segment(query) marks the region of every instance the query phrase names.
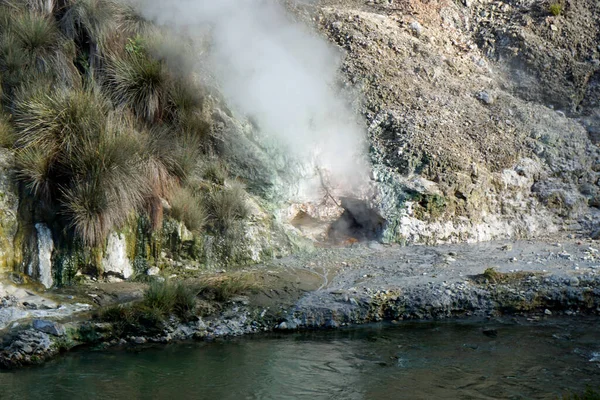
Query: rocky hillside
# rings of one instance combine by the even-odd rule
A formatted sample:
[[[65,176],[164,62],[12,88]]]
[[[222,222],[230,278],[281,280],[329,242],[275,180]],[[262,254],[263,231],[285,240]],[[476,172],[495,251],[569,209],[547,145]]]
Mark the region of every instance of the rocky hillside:
[[[589,234],[595,228],[600,200],[598,184],[599,156],[597,145],[599,124],[600,78],[600,7],[592,0],[556,2],[553,15],[550,1],[379,1],[323,0],[316,6],[303,9],[302,13],[347,54],[343,68],[344,83],[365,95],[361,111],[368,123],[374,179],[378,188],[373,203],[388,221],[385,237],[390,240],[413,242],[476,241],[504,237],[530,237],[560,230]]]
[[[186,68],[183,55],[163,54],[169,33],[141,18],[133,9],[109,0],[58,1],[0,1],[0,70],[3,110],[0,114],[0,266],[19,282],[31,276],[48,287],[94,277],[120,279],[193,274],[200,269],[263,261],[297,250],[313,240],[353,241],[364,239],[406,243],[436,243],[531,237],[561,232],[593,236],[600,221],[600,151],[600,7],[595,0],[527,1],[322,0],[311,2],[286,2],[296,17],[344,52],[339,84],[367,128],[371,174],[370,190],[342,198],[327,188],[327,178],[292,164],[264,139],[256,122],[234,111],[206,75],[200,78]],[[322,185],[322,199],[306,201],[298,194],[307,175]]]

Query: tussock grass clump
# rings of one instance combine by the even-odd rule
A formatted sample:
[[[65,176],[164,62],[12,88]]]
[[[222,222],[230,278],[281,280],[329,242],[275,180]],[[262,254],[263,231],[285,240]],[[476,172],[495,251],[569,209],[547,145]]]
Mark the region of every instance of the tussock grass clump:
[[[227,170],[225,166],[222,161],[217,158],[213,156],[204,160],[200,166],[200,174],[202,178],[206,180],[215,184],[223,186],[228,176]]]
[[[154,280],[144,292],[144,297],[142,301],[136,304],[111,306],[100,310],[99,319],[113,324],[117,336],[143,333],[158,334],[164,329],[166,317],[173,315],[185,320],[191,316],[196,306],[196,291],[184,283],[159,282]]]
[[[116,27],[115,21],[116,17],[117,5],[113,1],[107,0],[70,0],[67,8],[59,23],[61,29],[67,37],[73,40],[78,40],[83,34],[92,45],[98,45],[102,46],[108,38],[114,31]]]
[[[11,17],[8,21],[1,43],[2,65],[4,70],[11,72],[13,76],[8,82],[16,86],[22,81],[30,81],[36,73],[52,74],[62,83],[73,84],[76,70],[71,60],[74,56],[74,47],[72,42],[67,40],[58,28],[52,15],[40,13],[15,10],[11,13]]]
[[[169,95],[170,79],[162,62],[153,59],[143,52],[133,52],[127,51],[120,54],[113,54],[109,55],[105,69],[105,81],[113,101],[117,106],[128,107],[133,110],[136,115],[150,123],[157,122],[161,120],[165,112]]]
[[[483,278],[493,283],[494,283],[500,280],[501,276],[501,275],[495,268],[491,267],[486,269],[483,273]]]
[[[17,176],[36,197],[49,203],[65,218],[68,225],[86,244],[93,246],[102,244],[111,230],[123,223],[131,212],[141,207],[148,191],[148,183],[144,175],[143,139],[127,118],[110,115],[108,103],[100,96],[87,90],[59,90],[48,94],[38,91],[18,99],[14,114],[16,128]]]
[[[0,112],[0,147],[9,148],[13,146],[15,138],[14,135],[14,131],[12,125],[11,125],[7,116]]]
[[[220,190],[216,190],[210,193],[208,199],[210,221],[212,225],[217,231],[224,232],[235,225],[236,221],[242,220],[246,218],[249,212],[245,201],[245,192],[243,186],[238,183],[233,183],[230,187],[226,187]]]
[[[144,179],[142,149],[139,138],[135,132],[128,129],[121,119],[107,119],[107,125],[99,138],[86,141],[76,148],[66,164],[72,174],[69,185],[62,193],[63,214],[67,216],[76,234],[88,244],[94,246],[102,244],[111,230],[123,224],[126,220],[130,212],[141,208],[148,192],[148,182]]]
[[[205,225],[207,221],[207,213],[200,199],[197,197],[186,188],[180,188],[175,191],[171,200],[171,216],[179,221],[183,222],[189,230],[199,232]]]
[[[123,33],[125,35],[131,37],[139,37],[153,30],[153,26],[138,13],[134,9],[131,5],[119,3],[113,3],[113,8],[115,11],[114,16],[116,24],[116,30]]]
[[[0,0],[0,115],[0,146],[13,148],[17,176],[23,195],[31,197],[30,203],[44,211],[35,213],[35,219],[49,223],[60,243],[76,242],[101,254],[109,233],[137,216],[148,217],[150,223],[139,228],[152,247],[158,239],[154,231],[162,226],[164,204],[171,203],[173,217],[182,220],[191,231],[200,232],[206,225],[223,251],[234,248],[240,237],[242,222],[247,213],[243,188],[237,184],[223,188],[227,175],[224,166],[212,161],[201,166],[202,160],[214,144],[209,140],[210,114],[203,106],[211,104],[198,87],[199,79],[191,75],[189,65],[179,53],[181,45],[139,16],[130,5],[123,5],[119,0],[64,0],[59,2],[36,0]],[[148,311],[157,308],[145,306]]]
[[[174,314],[180,317],[184,317],[193,311],[196,303],[196,294],[194,290],[182,283],[171,283],[167,281],[161,282],[155,281],[149,286],[144,295],[143,305],[149,309],[156,310],[164,315]]]
[[[200,281],[198,294],[203,297],[220,302],[227,301],[236,296],[246,294],[258,290],[260,286],[254,277],[250,275],[241,273],[232,273],[206,278]]]
[[[15,124],[18,132],[17,146],[22,147],[27,147],[31,145],[42,145],[48,152],[63,151],[70,155],[79,146],[86,141],[97,139],[100,135],[105,126],[109,107],[108,102],[101,96],[88,90],[57,90],[48,92],[46,87],[43,86],[24,91],[18,96],[14,113]]]
[[[16,162],[17,176],[25,185],[28,190],[35,196],[44,201],[49,201],[54,187],[53,183],[52,170],[53,159],[52,155],[39,146],[32,146],[16,152]]]

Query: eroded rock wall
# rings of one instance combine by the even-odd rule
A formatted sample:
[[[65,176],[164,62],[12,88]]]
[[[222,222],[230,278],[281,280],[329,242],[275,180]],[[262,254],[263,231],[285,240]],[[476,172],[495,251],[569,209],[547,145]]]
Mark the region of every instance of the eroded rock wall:
[[[589,234],[598,223],[598,166],[600,157],[594,133],[598,131],[598,91],[600,20],[598,6],[594,1],[566,1],[560,16],[553,16],[549,11],[550,3],[529,1],[386,1],[322,0],[315,6],[299,11],[346,53],[342,79],[345,86],[362,94],[365,102],[359,110],[368,120],[376,195],[370,200],[389,221],[385,237],[391,241],[428,242],[476,241],[510,237],[532,237],[562,230]]]

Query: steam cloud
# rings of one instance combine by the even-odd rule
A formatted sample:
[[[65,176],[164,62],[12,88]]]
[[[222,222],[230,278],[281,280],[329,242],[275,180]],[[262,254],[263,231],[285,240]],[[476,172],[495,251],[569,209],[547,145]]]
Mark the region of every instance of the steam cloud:
[[[210,31],[210,50],[208,55],[211,74],[216,78],[223,93],[234,109],[253,118],[263,133],[275,137],[296,156],[326,171],[333,185],[346,191],[355,189],[357,185],[364,183],[367,170],[362,161],[365,153],[365,134],[344,98],[335,88],[341,55],[333,46],[301,23],[293,20],[286,9],[276,0],[132,0],[137,10],[146,18],[179,34],[192,38],[206,36],[207,27]]]

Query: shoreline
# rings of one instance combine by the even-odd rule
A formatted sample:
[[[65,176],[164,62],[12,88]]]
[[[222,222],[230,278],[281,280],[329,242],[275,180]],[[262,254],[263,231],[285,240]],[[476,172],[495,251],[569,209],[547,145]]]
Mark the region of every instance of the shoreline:
[[[57,321],[38,319],[2,336],[5,346],[0,355],[0,365],[6,369],[41,363],[73,348],[88,345],[104,347],[166,343],[188,340],[208,340],[252,334],[260,332],[329,329],[385,321],[459,319],[473,317],[488,319],[506,315],[524,316],[533,320],[555,316],[600,315],[600,254],[592,241],[579,241],[571,239],[559,244],[553,241],[508,241],[471,244],[432,246],[384,246],[377,243],[362,244],[348,248],[319,249],[315,252],[277,260],[270,264],[245,268],[239,272],[259,281],[258,289],[234,296],[225,303],[209,299],[197,300],[214,312],[204,316],[194,315],[185,322],[171,315],[165,321],[159,333],[147,334],[142,327],[139,334],[117,335],[114,324],[103,322],[88,311],[84,314],[76,313]],[[140,284],[125,284],[119,289],[126,294],[119,298],[131,301],[132,296],[128,291],[134,288],[140,293]]]

